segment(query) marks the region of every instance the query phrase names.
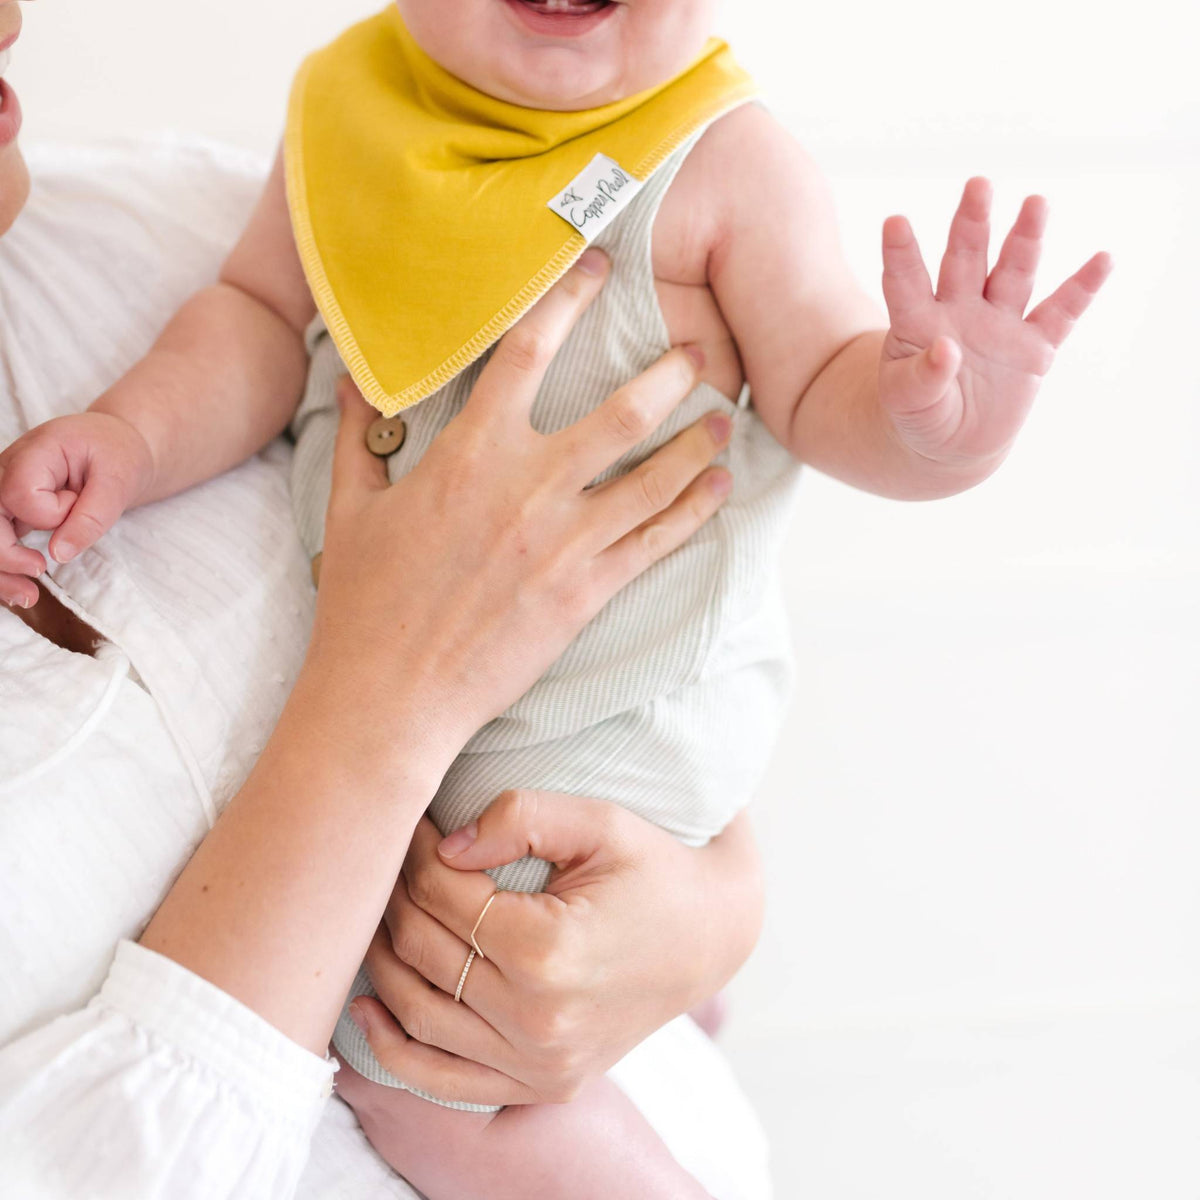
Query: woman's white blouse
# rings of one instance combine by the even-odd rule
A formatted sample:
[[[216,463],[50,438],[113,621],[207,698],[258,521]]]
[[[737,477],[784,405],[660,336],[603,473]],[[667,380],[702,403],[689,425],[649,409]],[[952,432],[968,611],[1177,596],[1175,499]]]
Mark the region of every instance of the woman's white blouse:
[[[311,586],[293,527],[287,489],[288,448],[278,444],[242,467],[179,497],[129,514],[87,555],[52,572],[55,591],[110,642],[94,659],[59,649],[0,607],[0,1193],[17,1199],[196,1200],[417,1196],[374,1155],[345,1104],[329,1102],[333,1069],[220,990],[134,941],[266,742],[299,666],[311,618]],[[140,355],[183,298],[209,281],[247,216],[262,177],[262,164],[218,148],[192,144],[141,144],[35,155],[31,206],[0,244],[0,447],[42,420],[83,408]],[[613,1073],[679,1157],[720,1198],[768,1195],[762,1134],[721,1057],[682,1020],[651,1038]]]

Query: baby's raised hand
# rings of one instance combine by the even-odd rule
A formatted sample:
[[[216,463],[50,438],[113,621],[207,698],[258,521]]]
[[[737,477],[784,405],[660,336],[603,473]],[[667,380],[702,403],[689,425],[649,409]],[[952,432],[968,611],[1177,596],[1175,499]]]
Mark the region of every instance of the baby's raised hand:
[[[65,563],[93,544],[117,519],[145,493],[153,477],[153,461],[147,441],[127,420],[106,413],[86,412],[52,420],[29,431],[0,454],[0,601],[29,608],[37,600],[38,590],[33,580],[45,570],[43,555],[20,544],[18,538],[30,530],[54,530],[48,549],[54,561]]]
[[[902,442],[916,454],[942,466],[988,473],[1003,457],[1016,437],[1057,349],[1093,299],[1112,268],[1108,254],[1098,253],[1027,316],[1048,209],[1043,197],[1027,197],[990,274],[987,270],[991,185],[982,177],[968,180],[951,227],[935,293],[908,220],[891,216],[883,229],[883,290],[892,324],[881,351],[879,400]]]

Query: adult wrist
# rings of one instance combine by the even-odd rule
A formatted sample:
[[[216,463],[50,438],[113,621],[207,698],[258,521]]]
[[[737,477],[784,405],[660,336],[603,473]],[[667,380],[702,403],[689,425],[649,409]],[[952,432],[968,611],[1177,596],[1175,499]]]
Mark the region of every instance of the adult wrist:
[[[285,720],[308,742],[319,740],[365,786],[374,777],[390,790],[403,785],[406,791],[427,792],[430,800],[445,773],[474,729],[462,729],[416,681],[398,681],[379,656],[330,646],[321,650],[313,646],[307,657],[285,711]]]

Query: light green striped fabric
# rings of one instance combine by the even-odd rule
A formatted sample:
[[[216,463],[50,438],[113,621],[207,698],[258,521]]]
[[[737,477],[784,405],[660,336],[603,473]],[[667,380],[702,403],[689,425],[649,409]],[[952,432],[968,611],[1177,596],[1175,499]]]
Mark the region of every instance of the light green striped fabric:
[[[696,846],[716,835],[749,800],[765,767],[786,705],[791,679],[786,620],[778,587],[777,558],[794,491],[798,468],[749,407],[736,405],[709,385],[699,385],[649,440],[618,461],[601,479],[623,473],[709,410],[724,409],[736,415],[734,438],[721,460],[734,471],[734,494],[715,518],[683,547],[639,577],[605,607],[528,693],[474,736],[450,768],[431,806],[431,816],[444,833],[467,824],[506,788],[541,788],[615,801]],[[576,421],[669,349],[667,328],[658,304],[651,265],[652,228],[661,200],[699,134],[662,165],[622,215],[596,240],[612,259],[610,279],[554,361],[532,410],[535,428],[550,433]],[[335,386],[344,369],[319,320],[309,334],[313,357],[307,393],[296,419],[293,494],[300,535],[310,555],[321,549],[336,425]],[[461,409],[482,367],[482,360],[403,416],[409,428],[404,447],[388,461],[393,482],[413,467],[448,421]],[[344,1013],[334,1036],[337,1052],[362,1075],[389,1086],[406,1086],[378,1065],[359,1030]],[[501,889],[533,891],[544,887],[550,867],[527,858],[493,873]],[[351,996],[371,991],[365,973],[360,973]],[[480,1111],[489,1106],[450,1105]]]

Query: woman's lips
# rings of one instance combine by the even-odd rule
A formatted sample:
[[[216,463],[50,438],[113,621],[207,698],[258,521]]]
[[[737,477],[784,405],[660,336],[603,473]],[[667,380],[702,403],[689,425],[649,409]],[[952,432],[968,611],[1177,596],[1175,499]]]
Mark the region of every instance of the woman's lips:
[[[22,117],[21,109],[16,94],[3,78],[0,78],[0,148],[5,147],[16,139],[21,127]]]
[[[525,27],[536,34],[553,37],[579,37],[592,30],[615,12],[619,5],[611,0],[592,0],[588,3],[555,4],[551,5],[534,3],[529,0],[504,0]]]
[[[15,92],[4,78],[12,60],[11,48],[17,40],[20,32],[19,28],[0,42],[0,148],[5,147],[15,140],[20,130],[22,119],[21,108]]]

